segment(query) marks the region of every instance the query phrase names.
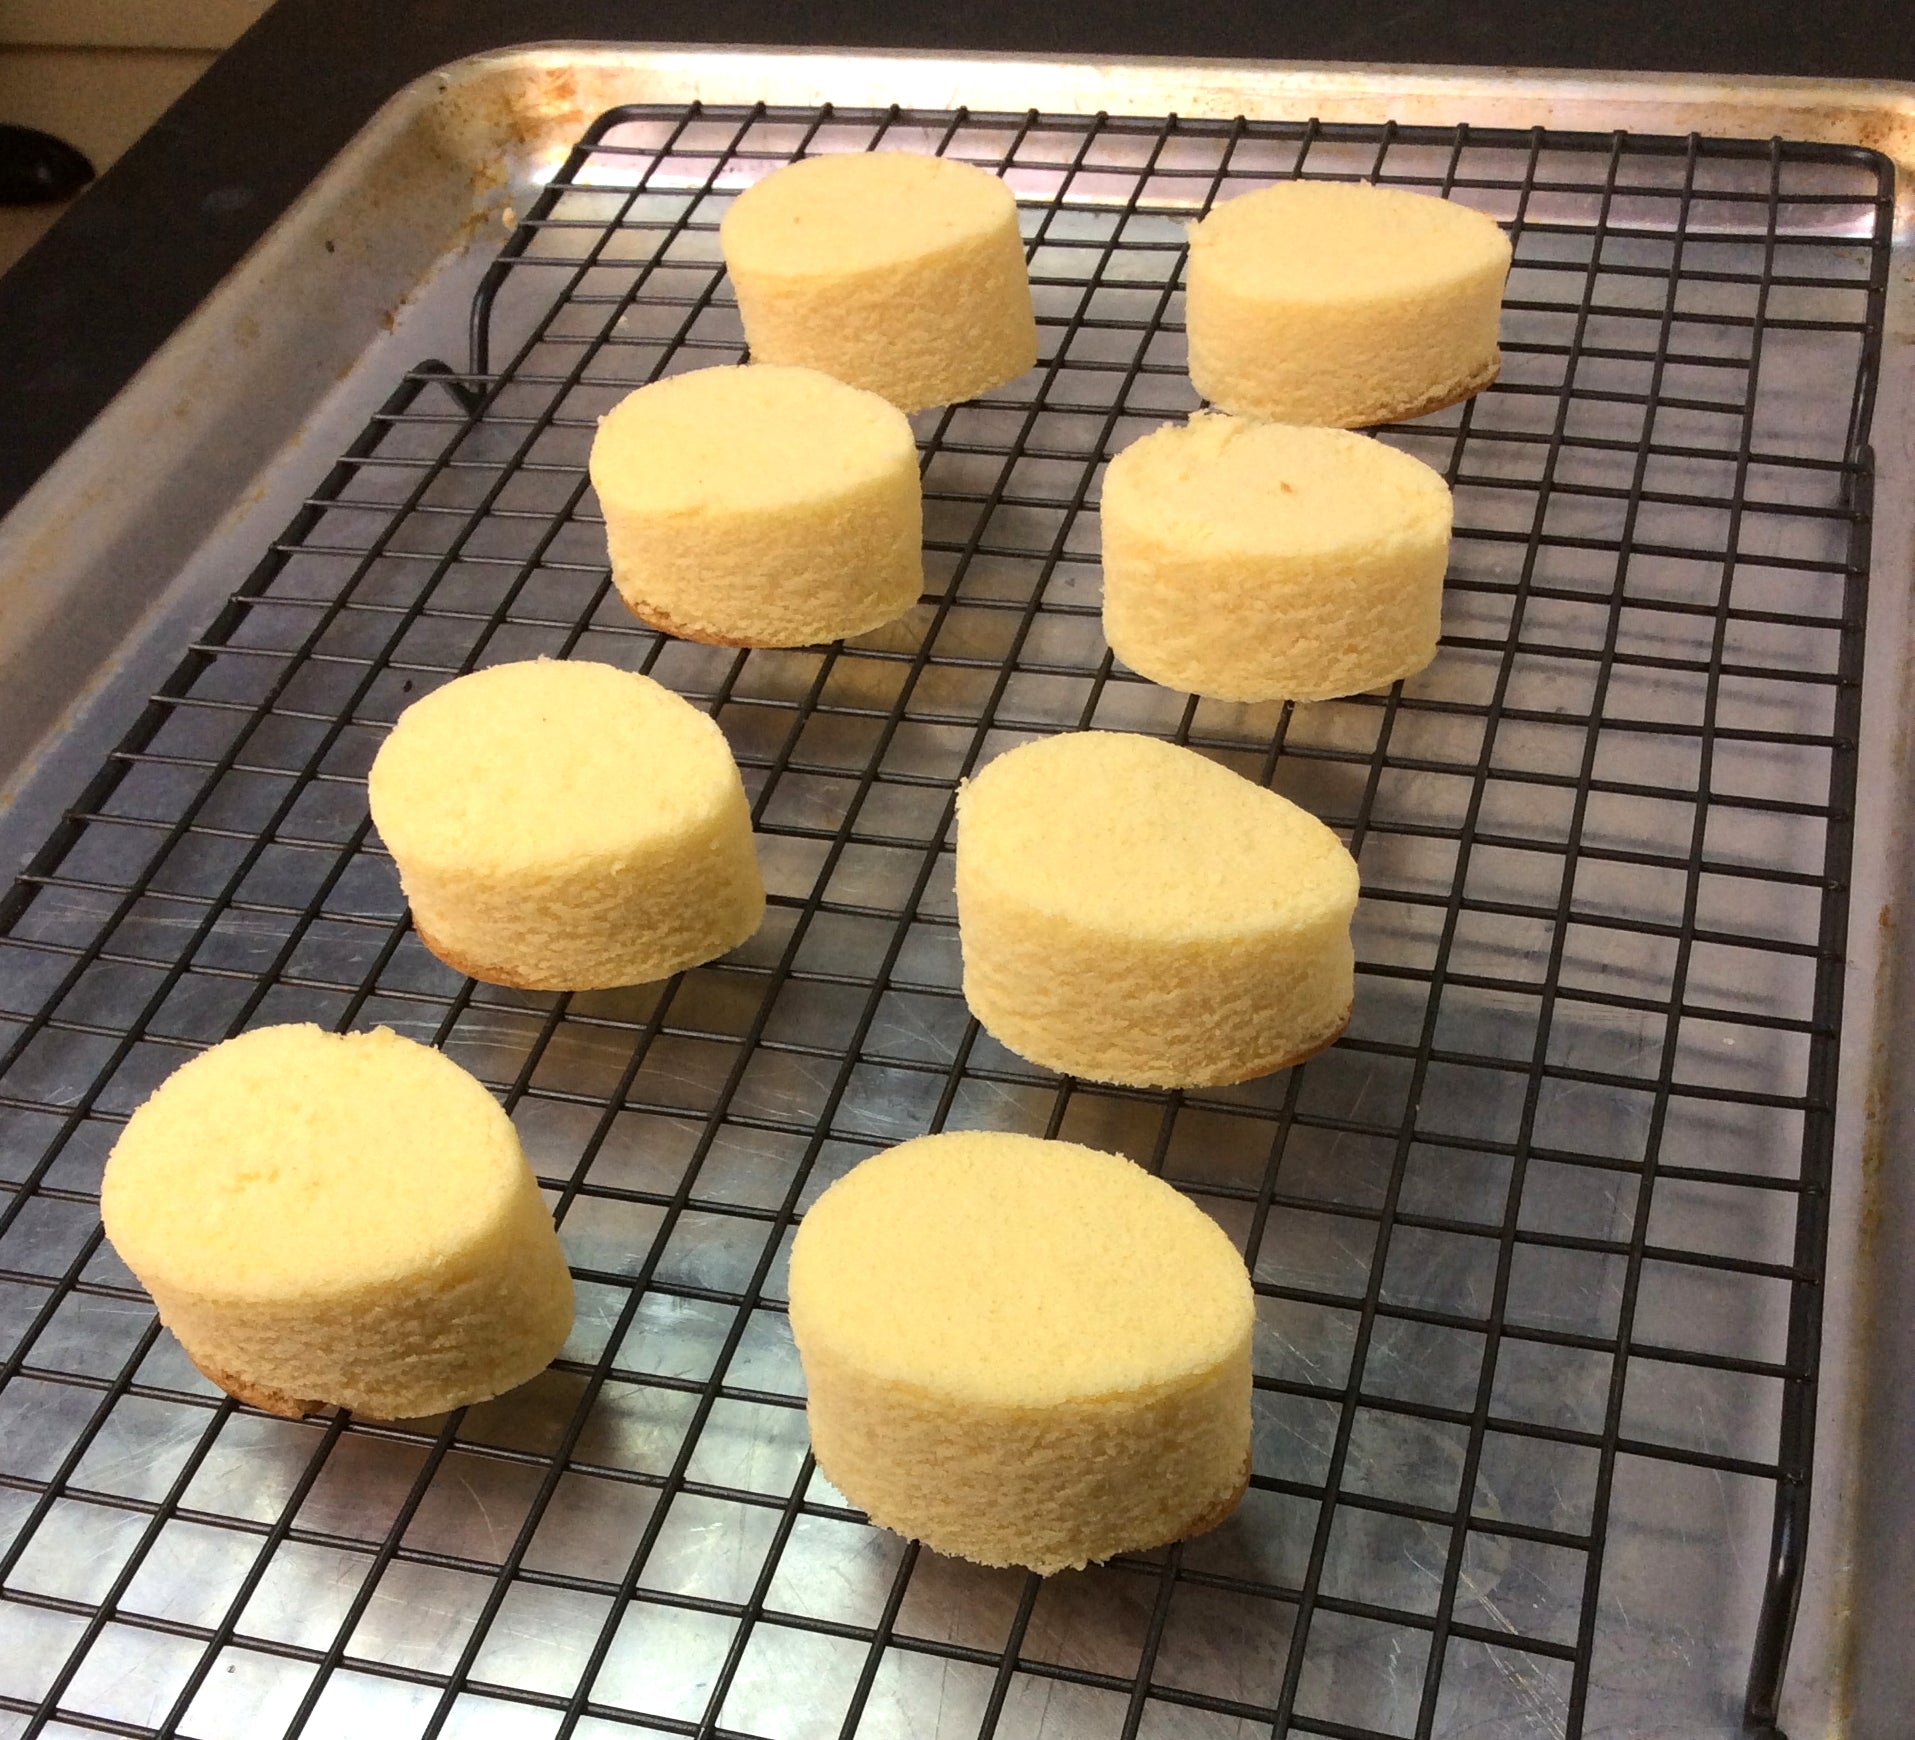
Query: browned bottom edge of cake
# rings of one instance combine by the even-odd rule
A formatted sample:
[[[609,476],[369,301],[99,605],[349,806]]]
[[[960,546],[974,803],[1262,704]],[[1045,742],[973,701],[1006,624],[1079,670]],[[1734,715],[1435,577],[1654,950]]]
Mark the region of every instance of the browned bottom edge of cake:
[[[1198,1086],[1227,1086],[1236,1085],[1306,1063],[1331,1047],[1343,1036],[1353,1013],[1353,1004],[1347,1007],[1323,1036],[1308,1043],[1304,1048],[1281,1057],[1277,1061],[1260,1063],[1243,1075],[1234,1075],[1227,1080],[1194,1084]]]
[[[481,982],[524,991],[545,992],[621,989],[636,984],[653,983],[672,975],[666,972],[647,979],[636,979],[623,975],[604,979],[569,977],[562,981],[531,977],[481,961],[445,946],[414,919],[414,930],[430,953],[453,970]],[[689,968],[674,968],[673,973]]]
[[[187,1349],[188,1357],[203,1376],[240,1402],[278,1416],[295,1419],[328,1410],[336,1405],[320,1399],[298,1397],[232,1372]]]
[[[1163,1541],[1155,1542],[1133,1550],[1142,1551],[1201,1535],[1221,1525],[1237,1508],[1247,1491],[1252,1470],[1251,1455],[1246,1452],[1239,1477],[1234,1489],[1216,1505]]]
[[[1238,1072],[1195,1080],[1138,1080],[1099,1074],[1036,1056],[993,1031],[989,1023],[973,1007],[971,1012],[999,1043],[1039,1067],[1082,1080],[1121,1086],[1156,1089],[1194,1089],[1234,1086],[1304,1064],[1332,1046],[1345,1032],[1354,1009],[1348,1005],[1329,1030],[1297,1050],[1280,1053],[1270,1059],[1261,1060]]]
[[[810,647],[827,647],[839,641],[867,633],[905,615],[912,606],[907,604],[892,615],[873,623],[853,625],[833,634],[823,634],[800,640],[785,638],[732,638],[704,629],[687,627],[667,611],[646,600],[635,598],[621,591],[621,598],[636,619],[656,631],[696,643],[735,649],[789,650]]]
[[[688,627],[651,602],[634,598],[621,590],[620,595],[629,610],[644,625],[667,635],[703,644],[740,649],[768,647],[781,644],[759,639],[745,639],[726,637],[707,630]]]
[[[575,984],[554,984],[486,963],[447,946],[420,924],[415,916],[412,927],[426,949],[444,964],[459,973],[482,982],[525,991],[554,991],[608,988],[600,986],[589,987]]]
[[[1275,704],[1314,705],[1322,702],[1381,692],[1427,669],[1436,656],[1434,649],[1406,668],[1368,677],[1352,685],[1298,692],[1294,687],[1281,692],[1228,693],[1189,682],[1184,673],[1154,672],[1127,654],[1117,656],[1134,671],[1159,686],[1179,693],[1231,705],[1258,706]]]
[[[1196,1517],[1180,1525],[1172,1532],[1160,1538],[1114,1548],[1107,1558],[1123,1553],[1146,1552],[1206,1533],[1222,1524],[1238,1507],[1247,1491],[1252,1469],[1251,1454],[1246,1451],[1238,1478],[1227,1494]],[[901,1535],[948,1557],[963,1558],[972,1563],[987,1563],[936,1545],[881,1521],[865,1513],[872,1525]],[[813,1458],[819,1472],[845,1495],[856,1508],[865,1508],[842,1487],[817,1455],[813,1444]],[[1008,1566],[992,1562],[990,1568],[1031,1568],[1027,1566]]]
[[[1484,391],[1499,378],[1501,359],[1500,352],[1487,366],[1458,381],[1440,386],[1417,400],[1389,409],[1384,413],[1366,422],[1365,426],[1408,421],[1460,403]]]

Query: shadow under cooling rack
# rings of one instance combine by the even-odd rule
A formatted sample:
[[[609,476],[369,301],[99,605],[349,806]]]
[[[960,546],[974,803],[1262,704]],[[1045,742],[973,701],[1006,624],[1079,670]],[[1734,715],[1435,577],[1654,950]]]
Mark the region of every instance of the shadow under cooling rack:
[[[1868,152],[1787,144],[1301,125],[691,107],[606,115],[528,213],[477,299],[468,368],[413,370],[198,642],[0,910],[0,1648],[0,1732],[141,1734],[1343,1736],[1729,1735],[1773,1717],[1807,1515],[1870,498],[1866,432],[1888,266],[1890,171]],[[943,1560],[869,1527],[812,1469],[782,1295],[789,1230],[815,1194],[873,1147],[948,1124],[1060,1135],[1127,1152],[1187,1190],[1242,1246],[1259,1294],[1254,1480],[1237,1516],[1195,1542],[1044,1581]],[[1454,484],[1457,531],[1440,657],[1390,692],[1292,708],[1193,702],[1114,667],[1099,630],[1095,494],[1108,455],[1196,402],[1182,367],[1182,225],[1217,199],[1290,175],[1369,177],[1470,202],[1514,234],[1502,380],[1472,403],[1383,433]],[[794,154],[877,146],[946,151],[1000,171],[1019,194],[1043,338],[1040,366],[986,399],[922,415],[929,592],[902,622],[834,648],[738,652],[657,637],[611,592],[585,461],[596,417],[648,378],[744,356],[715,234],[727,198]],[[272,1420],[222,1397],[194,1373],[99,1233],[99,1167],[131,1107],[191,1052],[252,1023],[390,1024],[439,1045],[502,1092],[553,1202],[580,1290],[578,1328],[551,1372],[509,1398],[426,1423]],[[1091,725],[1184,741],[1305,804],[1341,831],[1362,864],[1357,1011],[1345,1041],[1306,1067],[1217,1093],[1135,1093],[1046,1076],[982,1035],[960,998],[949,841],[956,781],[1029,735]],[[772,904],[763,931],[733,955],[667,983],[610,993],[528,996],[460,980],[421,948],[365,810],[364,771],[398,710],[462,669],[546,653],[645,670],[712,710],[746,772]]]

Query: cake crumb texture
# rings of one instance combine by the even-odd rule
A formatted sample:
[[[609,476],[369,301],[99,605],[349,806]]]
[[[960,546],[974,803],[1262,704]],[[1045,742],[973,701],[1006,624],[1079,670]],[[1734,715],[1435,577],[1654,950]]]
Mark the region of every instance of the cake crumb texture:
[[[590,455],[590,471],[605,520],[614,583],[635,614],[682,637],[724,645],[794,646],[828,642],[874,629],[913,608],[922,593],[922,493],[914,438],[905,415],[884,399],[812,369],[760,364],[696,370],[652,383],[632,393],[601,420]]]
[[[987,1032],[1019,1055],[1061,1073],[1135,1086],[1223,1085],[1285,1067],[1329,1045],[1348,1020],[1355,981],[1350,926],[1358,894],[1357,866],[1332,830],[1291,802],[1187,748],[1121,732],[1073,732],[1029,743],[996,758],[959,791],[956,887],[965,997]]]
[[[715,957],[753,934],[765,905],[742,780],[723,734],[707,715],[650,678],[591,662],[539,660],[496,666],[454,680],[407,708],[376,756],[368,782],[372,816],[394,859],[420,935],[443,959],[478,978],[533,989],[582,989],[649,982]]]
[[[1186,314],[1190,375],[1199,392],[1223,411],[1285,423],[1360,428],[1422,414],[1480,391],[1498,373],[1500,303],[1511,260],[1511,243],[1493,219],[1453,201],[1363,183],[1292,181],[1225,200],[1190,230]]]
[[[1120,452],[1108,468],[1101,499],[1104,630],[1114,653],[1134,670],[1166,686],[1226,700],[1324,699],[1382,686],[1424,668],[1436,654],[1452,518],[1450,489],[1430,466],[1368,437],[1341,430],[1258,423],[1218,414],[1198,414],[1186,424],[1163,426]]]
[[[826,1477],[881,1525],[982,1564],[1025,1566],[1044,1573],[1162,1544],[1221,1521],[1243,1491],[1249,1468],[1252,1293],[1241,1256],[1214,1222],[1186,1198],[1127,1159],[1068,1143],[991,1131],[921,1137],[866,1160],[827,1190],[805,1217],[791,1252],[790,1319],[805,1370],[813,1448]]]
[[[107,1235],[199,1368],[243,1398],[288,1413],[327,1403],[386,1418],[411,1418],[486,1399],[522,1383],[550,1362],[572,1326],[573,1290],[556,1234],[510,1120],[483,1086],[441,1053],[384,1029],[341,1035],[303,1024],[256,1029],[214,1047],[181,1067],[133,1114],[107,1162],[101,1200]]]
[[[739,195],[721,221],[721,245],[754,361],[804,365],[881,395],[907,412],[972,397],[1017,377],[1037,361],[1036,327],[1014,196],[996,175],[957,160],[899,151],[810,157],[780,168]]]

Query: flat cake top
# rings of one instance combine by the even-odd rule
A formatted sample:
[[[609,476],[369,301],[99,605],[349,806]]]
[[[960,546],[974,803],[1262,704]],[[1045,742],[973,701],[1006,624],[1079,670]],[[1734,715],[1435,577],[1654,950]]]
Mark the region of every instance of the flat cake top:
[[[399,859],[506,870],[564,866],[582,854],[604,855],[659,847],[709,824],[742,791],[727,740],[709,716],[648,677],[593,662],[541,660],[495,666],[455,679],[407,708],[377,754],[368,780],[372,815],[387,845]]]
[[[1177,1191],[1127,1159],[1068,1143],[995,1132],[963,1132],[915,1139],[864,1161],[824,1193],[801,1224],[791,1258],[790,1319],[802,1350],[920,1390],[997,1405],[1043,1407],[1182,1382],[1213,1370],[1248,1346],[1255,1305],[1242,1258],[1216,1223]]]
[[[629,511],[687,515],[773,511],[860,489],[886,477],[916,483],[917,450],[906,415],[882,398],[809,368],[763,363],[695,370],[641,387],[601,419],[590,456],[591,476],[601,498]]]
[[[1119,522],[1158,543],[1183,548],[1193,556],[1220,554],[1311,556],[1386,544],[1401,538],[1447,536],[1452,512],[1449,487],[1435,469],[1373,438],[1337,429],[1265,423],[1202,412],[1182,425],[1165,425],[1123,450],[1109,466],[1101,501],[1107,529]]]
[[[122,1258],[141,1277],[215,1299],[284,1298],[393,1285],[486,1239],[528,1183],[525,1160],[510,1120],[483,1085],[441,1053],[384,1029],[339,1035],[308,1024],[259,1028],[217,1045],[182,1066],[133,1114],[109,1158],[101,1195],[107,1232]]]
[[[1070,732],[1021,746],[993,760],[960,790],[957,874],[960,903],[972,886],[993,891],[1068,921],[1166,942],[1225,942],[1278,927],[1349,918],[1358,895],[1358,868],[1336,834],[1304,809],[1192,750],[1151,738],[1115,732]]]
[[[740,194],[721,222],[721,243],[727,263],[735,269],[774,275],[811,276],[863,272],[902,264],[1016,229],[1015,199],[1009,188],[992,173],[961,161],[912,153],[882,151],[811,157],[778,169]]]
[[[1509,240],[1493,219],[1466,206],[1438,197],[1364,183],[1296,181],[1281,183],[1224,201],[1191,230],[1192,263],[1242,293],[1314,302],[1416,295],[1486,271],[1507,269],[1511,255]]]

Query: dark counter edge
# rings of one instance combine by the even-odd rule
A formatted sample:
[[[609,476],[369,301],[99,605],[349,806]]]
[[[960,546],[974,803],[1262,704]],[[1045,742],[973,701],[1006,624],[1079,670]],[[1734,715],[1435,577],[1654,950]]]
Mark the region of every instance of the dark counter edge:
[[[1915,78],[1915,31],[1894,21],[1895,0],[1817,7],[1794,0],[1585,0],[1581,5],[1519,0],[1308,0],[1258,6],[1188,0],[831,0],[656,0],[279,0],[55,226],[0,282],[0,514],[10,509],[383,102],[418,75],[482,50],[553,39],[1395,62],[1877,78]]]

